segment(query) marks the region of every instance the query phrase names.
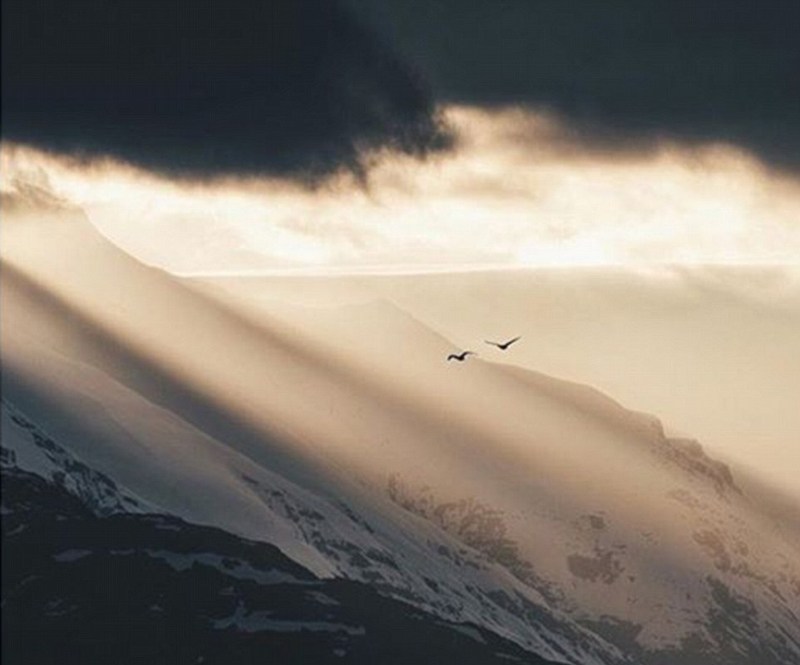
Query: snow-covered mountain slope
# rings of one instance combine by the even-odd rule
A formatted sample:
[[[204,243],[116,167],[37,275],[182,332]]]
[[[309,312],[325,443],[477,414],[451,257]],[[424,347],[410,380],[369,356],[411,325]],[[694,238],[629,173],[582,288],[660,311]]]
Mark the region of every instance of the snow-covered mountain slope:
[[[4,400],[57,445],[157,510],[279,546],[283,552],[318,575],[356,579],[450,621],[475,623],[550,659],[582,664],[615,662],[748,665],[790,662],[800,657],[800,579],[797,552],[743,494],[726,467],[708,457],[696,442],[667,437],[656,418],[634,413],[591,388],[477,358],[458,366],[444,360],[452,345],[388,302],[345,308],[250,307],[139,264],[102,240],[80,217],[33,217],[14,219],[4,228],[2,296],[4,321],[2,340]]]
[[[571,662],[622,662],[614,648],[549,605],[536,590],[524,585],[489,557],[403,510],[387,497],[356,488],[335,498],[310,492],[207,437],[167,411],[148,404],[97,372],[86,394],[76,374],[69,375],[69,390],[75,401],[65,407],[77,413],[92,394],[102,393],[109,404],[124,395],[114,411],[93,414],[91,426],[83,427],[69,446],[92,458],[106,472],[146,495],[157,508],[203,524],[224,525],[236,533],[278,545],[291,557],[321,575],[365,581],[381,591],[452,621],[473,621],[501,635],[506,635],[540,654]],[[45,419],[52,418],[52,427],[66,437],[76,436],[77,430],[61,423],[52,409],[39,405]],[[115,430],[132,428],[136,423],[148,423],[137,435],[115,436]],[[152,432],[167,433],[169,440],[149,448]],[[84,442],[104,441],[103,454],[92,456],[93,443]],[[22,463],[28,458],[23,446],[14,446]],[[20,410],[4,403],[19,419]],[[58,366],[52,357],[47,366]]]
[[[4,563],[2,573],[3,623],[2,657],[4,663],[203,663],[262,662],[265,657],[284,663],[378,663],[399,662],[489,665],[508,662],[541,665],[547,662],[475,625],[449,623],[405,603],[386,599],[362,583],[319,579],[268,544],[244,540],[217,529],[197,526],[167,515],[120,515],[99,517],[73,494],[38,476],[9,465],[2,470],[2,494]]]
[[[35,473],[74,494],[97,515],[144,512],[150,508],[147,503],[120,487],[113,479],[89,467],[43,432],[10,404],[3,401],[0,411],[2,440],[0,465],[4,468],[21,468]]]
[[[454,400],[459,404],[479,404],[498,418],[484,440],[500,443],[491,450],[500,458],[514,439],[502,430],[521,428],[530,449],[515,457],[531,464],[519,495],[511,489],[519,474],[503,469],[500,492],[484,505],[475,501],[475,494],[453,495],[417,473],[391,479],[397,502],[452,532],[466,529],[468,542],[480,541],[471,524],[482,517],[494,537],[488,549],[512,548],[512,556],[501,553],[521,579],[534,583],[555,606],[568,611],[643,662],[706,662],[711,652],[728,662],[769,663],[797,657],[800,610],[797,546],[746,497],[725,465],[709,457],[695,440],[667,436],[658,419],[628,410],[592,388],[509,366],[471,364],[465,381],[438,383],[438,374],[413,362],[423,326],[384,301],[360,306],[302,309],[267,303],[268,310],[316,336],[332,340],[330,354],[357,355],[361,372],[392,363],[392,355],[400,359],[392,379],[432,401]],[[750,642],[753,634],[780,647],[763,651]],[[740,614],[762,617],[743,632]],[[482,418],[461,413],[477,429]],[[556,490],[547,485],[554,477],[560,481]],[[493,490],[483,483],[484,498]],[[431,355],[424,362],[436,365]]]

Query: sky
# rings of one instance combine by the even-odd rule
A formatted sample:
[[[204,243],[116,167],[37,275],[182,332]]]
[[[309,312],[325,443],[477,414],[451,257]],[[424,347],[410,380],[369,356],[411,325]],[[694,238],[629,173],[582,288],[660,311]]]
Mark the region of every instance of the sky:
[[[660,263],[796,263],[800,254],[800,21],[800,4],[793,0],[614,0],[607,2],[529,0],[387,0],[304,0],[54,1],[3,0],[3,188],[31,179],[81,208],[104,233],[142,259],[177,272],[261,271],[321,268],[352,270],[446,269],[453,266],[582,265]]]
[[[3,0],[0,178],[4,206],[21,194],[38,202],[79,207],[104,234],[141,260],[179,274],[304,273],[420,273],[532,267],[649,266],[657,264],[800,265],[800,0],[160,0]],[[738,341],[769,345],[738,321]],[[462,295],[457,309],[471,307]]]

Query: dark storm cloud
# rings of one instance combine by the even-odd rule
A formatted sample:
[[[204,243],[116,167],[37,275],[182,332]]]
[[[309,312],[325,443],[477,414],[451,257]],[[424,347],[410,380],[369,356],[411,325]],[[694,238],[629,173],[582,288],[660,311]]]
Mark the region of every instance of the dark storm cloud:
[[[662,138],[695,141],[725,141],[739,144],[778,166],[800,169],[800,0],[383,0],[351,0],[351,4],[370,18],[420,63],[445,100],[487,104],[517,103],[554,110],[568,121],[579,137],[604,147],[645,147]]]
[[[446,146],[449,138],[437,119],[432,101],[414,74],[335,0],[3,0],[3,138],[81,157],[111,155],[150,169],[182,176],[248,175],[269,173],[302,177],[324,175],[342,167],[360,170],[362,150],[389,147],[417,155]]]

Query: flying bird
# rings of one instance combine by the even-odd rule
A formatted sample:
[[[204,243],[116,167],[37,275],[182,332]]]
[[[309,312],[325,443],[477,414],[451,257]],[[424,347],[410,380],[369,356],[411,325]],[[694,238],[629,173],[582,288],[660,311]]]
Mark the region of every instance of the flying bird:
[[[507,350],[509,347],[520,339],[521,339],[521,335],[514,338],[505,342],[500,343],[488,340],[484,340],[486,344],[492,345],[498,348],[503,351]]]
[[[459,354],[452,354],[448,355],[447,360],[448,362],[454,360],[461,362],[465,361],[469,355],[478,355],[471,351],[464,351]]]

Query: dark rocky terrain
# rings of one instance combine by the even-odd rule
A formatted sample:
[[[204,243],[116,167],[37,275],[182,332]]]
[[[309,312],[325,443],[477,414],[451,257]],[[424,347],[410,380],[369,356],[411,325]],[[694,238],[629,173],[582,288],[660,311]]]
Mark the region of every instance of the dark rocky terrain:
[[[482,664],[514,662],[542,665],[548,662],[476,626],[445,622],[418,609],[380,595],[362,583],[343,580],[321,580],[270,545],[242,539],[218,529],[194,525],[169,515],[96,514],[75,495],[32,473],[7,465],[2,472],[3,553],[2,566],[2,662],[12,664],[127,663],[435,663]]]

